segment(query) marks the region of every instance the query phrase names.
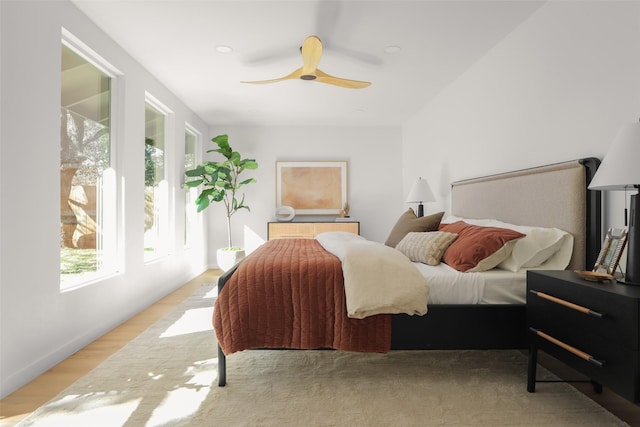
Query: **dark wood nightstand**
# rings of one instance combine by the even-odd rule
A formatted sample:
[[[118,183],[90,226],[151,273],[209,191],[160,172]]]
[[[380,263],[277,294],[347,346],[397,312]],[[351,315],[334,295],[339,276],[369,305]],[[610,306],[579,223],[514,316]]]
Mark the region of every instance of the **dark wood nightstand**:
[[[527,323],[531,335],[527,387],[528,392],[535,392],[537,357],[537,351],[541,350],[558,359],[590,378],[597,389],[604,386],[633,402],[640,402],[640,288],[612,282],[592,282],[582,279],[572,271],[529,271],[527,277]]]

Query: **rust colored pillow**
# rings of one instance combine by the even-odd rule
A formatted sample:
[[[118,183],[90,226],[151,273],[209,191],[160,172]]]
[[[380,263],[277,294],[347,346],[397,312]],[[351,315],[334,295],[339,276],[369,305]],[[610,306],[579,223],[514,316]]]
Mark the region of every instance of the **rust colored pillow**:
[[[444,212],[437,213],[427,216],[417,217],[414,212],[410,207],[405,213],[403,213],[397,221],[384,244],[395,248],[400,241],[410,232],[422,232],[437,231]]]
[[[526,235],[513,230],[502,228],[471,225],[463,221],[459,221],[449,224],[440,224],[438,230],[458,234],[458,238],[448,247],[443,256],[442,261],[459,271],[468,272],[486,271],[495,267],[509,256],[517,240]]]

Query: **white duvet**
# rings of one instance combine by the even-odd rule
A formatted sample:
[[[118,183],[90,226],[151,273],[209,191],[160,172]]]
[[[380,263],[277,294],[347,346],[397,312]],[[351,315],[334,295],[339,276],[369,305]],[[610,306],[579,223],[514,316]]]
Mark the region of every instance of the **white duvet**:
[[[415,263],[416,267],[424,277],[428,278],[431,290],[429,304],[477,304],[481,303],[483,297],[485,285],[484,274],[477,272],[462,272],[458,271],[444,263],[433,266],[420,263]]]
[[[342,263],[348,317],[359,319],[376,314],[391,314],[404,313],[412,315],[426,315],[429,292],[429,286],[427,280],[407,257],[395,249],[381,243],[370,241],[355,234],[343,232],[327,232],[316,235],[316,240],[328,251],[340,259]]]

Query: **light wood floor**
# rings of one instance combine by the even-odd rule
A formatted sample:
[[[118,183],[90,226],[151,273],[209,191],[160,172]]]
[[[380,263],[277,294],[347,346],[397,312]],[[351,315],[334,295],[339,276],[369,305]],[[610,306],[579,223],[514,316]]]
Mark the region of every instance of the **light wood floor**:
[[[86,374],[137,336],[179,304],[203,284],[215,282],[221,271],[217,270],[210,270],[194,279],[94,342],[54,367],[4,399],[0,401],[0,427],[13,426],[74,382]],[[632,426],[640,426],[640,406],[631,403],[605,388],[602,394],[596,394],[589,383],[574,383],[574,387]],[[560,362],[540,352],[539,363],[566,380],[580,378],[579,374]],[[526,387],[526,373],[523,373],[523,387]]]
[[[205,283],[215,283],[221,272],[217,270],[209,270],[186,284],[76,353],[24,386],[0,401],[0,427],[13,426],[70,385],[93,369],[136,337],[182,302]]]

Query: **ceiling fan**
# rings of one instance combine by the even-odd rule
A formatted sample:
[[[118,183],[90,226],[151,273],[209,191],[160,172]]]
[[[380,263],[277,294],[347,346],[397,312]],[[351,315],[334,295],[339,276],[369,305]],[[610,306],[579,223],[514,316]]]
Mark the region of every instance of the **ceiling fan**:
[[[260,84],[273,83],[291,79],[299,79],[330,84],[346,88],[352,88],[356,89],[368,87],[371,83],[363,81],[351,80],[332,76],[323,72],[317,68],[322,54],[322,41],[316,36],[309,36],[304,41],[300,49],[302,55],[303,63],[302,67],[283,77],[274,79],[257,81],[246,81],[240,83]]]

